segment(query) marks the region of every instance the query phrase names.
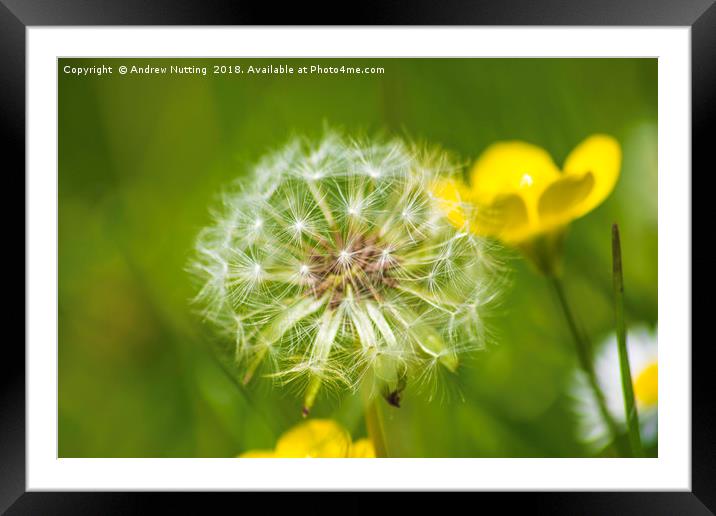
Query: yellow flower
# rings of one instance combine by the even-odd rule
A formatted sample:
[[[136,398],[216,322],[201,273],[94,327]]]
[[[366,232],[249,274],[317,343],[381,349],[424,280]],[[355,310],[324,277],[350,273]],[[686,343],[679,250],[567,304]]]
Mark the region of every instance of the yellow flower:
[[[604,201],[614,188],[619,176],[621,164],[621,150],[617,141],[610,136],[598,134],[589,137],[572,150],[560,170],[546,151],[538,146],[518,141],[498,142],[487,148],[478,159],[470,172],[469,186],[452,180],[445,181],[435,186],[432,193],[442,201],[443,208],[453,224],[481,235],[497,237],[507,244],[521,248],[545,272],[553,272],[554,256],[561,244],[563,230],[571,221],[588,213]]]
[[[279,439],[274,450],[254,450],[241,454],[239,458],[375,458],[375,453],[372,442],[364,438],[353,443],[348,431],[332,420],[312,419],[295,426],[283,434]]]

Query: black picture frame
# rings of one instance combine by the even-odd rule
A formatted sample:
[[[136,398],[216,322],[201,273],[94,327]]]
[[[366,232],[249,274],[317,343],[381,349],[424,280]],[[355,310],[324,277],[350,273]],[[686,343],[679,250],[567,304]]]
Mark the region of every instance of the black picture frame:
[[[80,0],[0,0],[0,133],[3,151],[4,207],[10,227],[17,227],[17,212],[9,200],[20,199],[19,190],[25,191],[25,70],[26,28],[37,25],[212,25],[281,24],[420,25],[527,25],[690,26],[692,51],[692,168],[713,174],[714,164],[707,160],[707,150],[713,146],[707,130],[715,115],[716,67],[716,7],[713,0],[537,0],[464,1],[362,2],[350,10],[352,18],[327,15],[337,12],[328,5],[258,5],[241,1],[161,0],[86,1]],[[716,514],[716,447],[713,429],[716,425],[711,339],[694,340],[692,348],[692,492],[627,492],[479,494],[492,497],[504,511],[524,507],[535,513],[566,514]],[[206,501],[183,494],[157,495],[130,493],[55,493],[25,492],[25,352],[19,338],[5,338],[0,366],[0,510],[12,514],[120,514],[146,512],[169,503],[185,512],[207,508]],[[25,246],[11,245],[7,239],[5,256],[25,267]],[[355,502],[342,501],[352,512],[369,510],[372,505],[368,498],[350,493]],[[20,321],[21,317],[9,311],[25,311],[25,304],[7,302],[7,321]],[[271,498],[272,509],[279,498],[292,507],[302,506],[292,496]],[[246,501],[246,494],[226,494],[220,498],[243,496],[243,504],[262,503],[258,500]],[[692,211],[692,221],[710,220]],[[335,503],[324,498],[326,508]]]

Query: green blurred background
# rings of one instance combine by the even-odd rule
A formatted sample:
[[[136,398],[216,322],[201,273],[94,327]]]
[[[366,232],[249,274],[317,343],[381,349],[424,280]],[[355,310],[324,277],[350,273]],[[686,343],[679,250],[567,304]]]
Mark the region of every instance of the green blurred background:
[[[209,210],[222,186],[242,174],[261,155],[285,142],[293,134],[320,136],[325,124],[357,132],[385,131],[443,145],[471,161],[495,139],[523,139],[547,148],[559,165],[573,146],[593,132],[607,132],[623,145],[624,159],[621,178],[613,195],[594,212],[572,224],[567,243],[565,281],[579,317],[594,342],[612,331],[610,224],[619,221],[623,237],[628,322],[657,322],[657,61],[653,59],[239,59],[59,59],[59,456],[64,457],[198,457],[233,456],[251,448],[272,448],[278,435],[300,420],[300,400],[272,388],[267,379],[246,390],[239,387],[233,375],[212,350],[215,336],[189,306],[194,287],[185,269],[198,230],[209,221]],[[490,321],[496,338],[487,350],[468,358],[458,378],[432,399],[409,391],[401,409],[384,409],[391,453],[398,456],[535,457],[584,456],[587,452],[575,439],[575,422],[565,388],[575,364],[572,341],[547,283],[516,255],[510,255],[514,281],[500,309]],[[294,66],[382,66],[383,75],[211,75],[212,64],[259,66],[290,62]],[[79,77],[63,73],[63,67],[105,65],[208,66],[208,75],[111,75]],[[366,435],[359,398],[350,395],[321,399],[313,415],[340,420],[356,438]]]

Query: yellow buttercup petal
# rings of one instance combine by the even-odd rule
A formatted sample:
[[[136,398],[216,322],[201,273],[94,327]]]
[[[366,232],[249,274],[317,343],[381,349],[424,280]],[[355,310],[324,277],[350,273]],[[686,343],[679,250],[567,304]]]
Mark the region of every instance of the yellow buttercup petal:
[[[541,195],[538,202],[538,214],[540,226],[545,229],[560,225],[565,225],[575,218],[576,211],[581,208],[594,189],[594,174],[589,173],[581,175],[574,174],[566,175],[550,184]]]
[[[469,189],[463,182],[456,179],[451,178],[437,181],[433,184],[430,189],[440,209],[454,226],[458,228],[464,228],[469,226],[468,222],[470,209],[469,206],[471,193]]]
[[[513,193],[522,197],[529,206],[533,199],[535,204],[538,197],[547,185],[559,177],[559,170],[549,154],[543,149],[535,145],[519,141],[507,141],[493,144],[484,151],[473,166],[470,179],[473,197],[479,202],[489,204],[498,196]]]
[[[275,450],[252,450],[237,456],[241,458],[372,458],[376,456],[373,444],[369,439],[361,439],[352,444],[350,435],[344,428],[334,421],[328,420],[313,419],[302,423],[285,432],[279,439]]]
[[[493,235],[509,243],[513,243],[530,238],[540,232],[538,217],[538,200],[543,191],[553,182],[560,178],[560,172],[549,154],[543,149],[535,145],[519,141],[507,141],[493,144],[486,149],[477,160],[471,171],[471,196],[482,209],[478,210],[481,215],[478,219],[478,231],[483,234]]]
[[[364,438],[357,441],[353,443],[349,456],[352,458],[376,458],[375,450],[372,441]]]
[[[272,458],[276,457],[274,450],[252,450],[239,455],[239,458]]]
[[[578,202],[574,203],[569,209],[572,220],[587,213],[603,202],[614,189],[620,173],[622,154],[619,143],[612,136],[597,134],[589,137],[582,142],[570,153],[565,162],[563,169],[564,178],[586,178],[590,177],[593,182],[593,186],[587,195]]]
[[[507,242],[519,241],[527,236],[531,230],[526,203],[520,196],[513,194],[497,196],[492,203],[477,210],[474,226],[475,232],[479,234],[495,236]]]
[[[304,422],[294,427],[282,435],[276,446],[276,456],[283,457],[348,457],[351,446],[351,438],[347,431],[333,421],[328,420],[313,419]]]

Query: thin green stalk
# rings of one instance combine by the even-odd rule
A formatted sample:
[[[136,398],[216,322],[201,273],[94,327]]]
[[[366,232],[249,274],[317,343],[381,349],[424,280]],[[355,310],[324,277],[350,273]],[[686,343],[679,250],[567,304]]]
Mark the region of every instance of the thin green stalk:
[[[366,425],[369,437],[373,443],[375,451],[376,457],[382,458],[389,457],[385,438],[385,434],[379,406],[378,407],[379,398],[370,399],[366,396],[364,399]]]
[[[549,276],[550,279],[556,293],[561,306],[568,326],[575,342],[579,365],[586,375],[594,396],[599,408],[600,413],[612,436],[615,445],[620,454],[624,454],[626,451],[619,438],[619,431],[615,421],[608,409],[605,397],[598,383],[594,369],[591,350],[587,341],[580,332],[565,294],[563,286],[560,279],[555,276]]]
[[[619,229],[617,224],[613,224],[612,229],[613,284],[615,304],[615,319],[622,388],[628,435],[633,455],[639,457],[644,456],[641,440],[639,418],[634,396],[632,379],[626,342],[626,331],[624,313],[624,300],[623,277],[621,249]]]

